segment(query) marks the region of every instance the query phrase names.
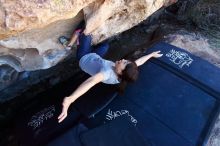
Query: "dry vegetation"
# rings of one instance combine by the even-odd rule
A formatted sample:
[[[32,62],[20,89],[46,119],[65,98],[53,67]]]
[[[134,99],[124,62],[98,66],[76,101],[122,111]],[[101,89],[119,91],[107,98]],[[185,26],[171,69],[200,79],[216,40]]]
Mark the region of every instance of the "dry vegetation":
[[[220,1],[218,0],[200,0],[196,5],[196,6],[191,9],[188,14],[189,16],[196,25],[201,29],[202,29],[205,34],[210,36],[210,43],[211,43],[215,46],[220,49]]]

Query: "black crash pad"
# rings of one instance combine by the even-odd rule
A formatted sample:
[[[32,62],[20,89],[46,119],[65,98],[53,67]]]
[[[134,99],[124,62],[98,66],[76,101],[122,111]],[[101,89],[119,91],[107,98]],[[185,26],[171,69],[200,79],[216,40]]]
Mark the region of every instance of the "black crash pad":
[[[65,145],[82,146],[134,146],[146,146],[150,144],[144,139],[140,133],[133,124],[130,123],[130,119],[128,117],[124,116],[124,117],[117,118],[117,119],[106,124],[97,127],[92,129],[87,129],[83,124],[79,124],[70,129],[66,132],[49,143],[47,146],[61,146]]]
[[[46,144],[49,141],[58,135],[61,134],[74,125],[77,124],[80,118],[80,113],[75,109],[71,107],[69,111],[71,112],[68,115],[68,120],[63,121],[62,123],[58,123],[58,122],[57,118],[61,111],[61,109],[60,105],[53,103],[43,104],[45,105],[39,105],[35,110],[31,109],[30,111],[26,110],[21,117],[17,120],[16,125],[16,130],[17,136],[21,145],[22,146],[38,146]]]
[[[128,86],[124,95],[116,97],[109,105],[93,118],[84,123],[91,128],[116,119],[121,116],[125,116],[130,117],[131,124],[132,122],[146,139],[156,146],[186,146],[205,145],[208,136],[211,128],[213,125],[219,112],[219,83],[220,69],[214,66],[198,57],[196,57],[186,51],[165,43],[160,43],[147,50],[149,53],[160,49],[164,55],[159,59],[152,59],[140,67],[140,74],[137,82]],[[206,71],[204,68],[210,69]]]
[[[50,143],[47,144],[47,146],[82,146],[81,140],[80,138],[80,134],[88,130],[83,124],[78,124],[71,128],[66,132],[50,142]]]
[[[155,63],[183,79],[200,88],[209,94],[213,95],[212,96],[220,99],[220,69],[215,66],[211,64],[207,61],[195,56],[184,50],[168,44],[163,42],[161,42],[156,44],[146,51],[148,53],[159,50],[164,54],[164,56],[155,60],[150,60]]]
[[[100,83],[98,84],[90,89],[90,90],[74,102],[73,105],[83,116],[89,118],[93,116],[99,112],[107,106],[117,95],[116,89],[115,85],[110,85],[102,83]]]
[[[62,102],[63,98],[69,95],[84,81],[89,77],[87,74],[80,72],[80,75],[76,76],[69,80],[65,82],[61,83],[46,91],[34,97],[35,100],[28,105],[24,105],[24,109],[22,110],[21,114],[17,115],[16,122],[16,131],[19,141],[22,146],[33,146],[42,145],[53,139],[58,136],[63,134],[67,130],[80,122],[81,120],[91,116],[99,112],[111,102],[117,94],[115,90],[115,86],[107,85],[101,83],[92,88],[91,90],[82,96],[75,102],[71,105],[68,111],[68,116],[63,122],[59,124],[57,118],[61,112],[62,108]]]
[[[82,146],[148,146],[148,145],[147,141],[146,141],[135,127],[133,124],[131,124],[128,117],[121,117],[117,119],[108,123],[95,128],[84,132],[85,133],[82,133],[80,137],[81,137]]]
[[[18,139],[22,146],[34,146],[43,145],[55,137],[61,134],[74,125],[78,123],[81,118],[81,114],[71,105],[68,113],[68,117],[62,123],[58,124],[58,116],[61,112],[62,108],[62,101],[64,97],[72,93],[75,88],[86,78],[84,77],[82,78],[75,78],[71,79],[67,82],[63,82],[44,92],[36,96],[33,101],[24,106],[20,114],[17,116],[15,124]]]

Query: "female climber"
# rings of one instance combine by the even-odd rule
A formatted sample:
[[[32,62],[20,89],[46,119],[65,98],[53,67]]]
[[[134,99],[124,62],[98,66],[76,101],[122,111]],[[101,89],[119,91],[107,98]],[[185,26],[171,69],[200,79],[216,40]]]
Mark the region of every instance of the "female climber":
[[[58,117],[58,123],[62,122],[67,116],[67,112],[69,107],[74,101],[85,93],[91,88],[97,84],[101,82],[108,84],[119,84],[119,92],[123,92],[128,82],[134,82],[138,77],[138,66],[142,65],[148,60],[153,57],[154,58],[158,58],[162,56],[159,51],[157,51],[142,57],[133,62],[129,60],[124,59],[114,62],[107,60],[102,58],[106,53],[109,47],[107,43],[103,43],[96,48],[91,47],[91,40],[92,40],[90,35],[85,35],[82,31],[78,29],[74,34],[69,42],[64,37],[60,37],[60,42],[64,44],[69,50],[76,41],[79,37],[79,47],[76,53],[80,68],[91,76],[86,80],[69,96],[64,98],[62,105],[63,106],[61,114]]]

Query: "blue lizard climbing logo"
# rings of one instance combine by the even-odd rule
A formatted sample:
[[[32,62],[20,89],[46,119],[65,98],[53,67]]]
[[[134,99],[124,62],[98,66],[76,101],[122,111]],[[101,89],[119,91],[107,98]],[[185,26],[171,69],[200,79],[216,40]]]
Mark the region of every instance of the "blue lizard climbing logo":
[[[189,68],[190,64],[194,61],[193,60],[187,53],[179,51],[177,51],[173,49],[169,51],[166,55],[166,57],[168,57],[170,61],[177,65],[181,68],[183,68],[183,66],[188,66]]]

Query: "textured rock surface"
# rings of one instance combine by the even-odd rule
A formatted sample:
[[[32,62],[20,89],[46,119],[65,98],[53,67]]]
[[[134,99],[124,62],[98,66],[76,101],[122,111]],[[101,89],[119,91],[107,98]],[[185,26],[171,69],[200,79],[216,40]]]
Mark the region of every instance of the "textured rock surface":
[[[4,88],[4,87],[9,85],[15,81],[16,81],[19,73],[13,69],[13,68],[6,65],[2,65],[0,71],[0,90]]]
[[[85,17],[87,23],[86,32],[93,34],[93,42],[97,43],[103,40],[128,29],[145,19],[145,18],[164,5],[166,6],[176,1],[174,0],[140,0],[136,1],[128,0],[50,0],[52,1],[46,0],[0,0],[0,88],[2,89],[15,82],[18,77],[18,72],[27,71],[31,71],[50,68],[67,57],[70,53],[74,53],[75,50],[69,51],[65,50],[62,45],[59,44],[57,38],[63,35],[70,37],[77,24]]]
[[[62,35],[70,36],[74,28],[83,18],[82,12],[75,16],[82,9],[83,9],[86,22],[87,23],[85,32],[93,35],[93,43],[95,44],[130,28],[139,23],[154,12],[163,6],[175,2],[175,0],[139,0],[135,1],[131,0],[59,0],[22,0],[12,1],[0,0],[0,64],[7,64],[19,72],[22,71],[29,71],[49,68],[65,58],[70,52],[66,51],[57,41],[57,38]],[[67,18],[74,18],[75,19],[69,19]],[[61,20],[63,21],[56,21]]]
[[[200,0],[193,9],[190,10],[187,14],[192,21],[196,24],[196,26],[202,30],[203,30],[203,34],[204,34],[210,37],[209,42],[214,45],[218,48],[220,48],[220,9],[220,1],[218,0]]]
[[[97,43],[101,41],[114,35],[124,31],[136,25],[145,19],[153,13],[163,6],[166,6],[170,4],[175,2],[175,0],[137,0],[136,1],[132,0],[104,0],[106,1],[101,0],[103,1],[98,1],[95,3],[90,4],[88,7],[84,8],[85,18],[87,22],[87,24],[85,32],[87,33],[91,33],[93,36],[93,43]]]
[[[25,30],[29,30],[35,28],[41,28],[49,24],[58,20],[67,19],[71,18],[77,15],[78,12],[83,8],[95,0],[0,0],[0,39],[6,37],[16,34]]]
[[[0,0],[0,39],[16,34],[25,30],[29,30],[35,28],[41,28],[49,24],[58,20],[68,19],[76,16],[79,11],[84,8],[86,13],[85,15],[89,25],[88,30],[90,32],[97,28],[97,23],[102,23],[111,18],[110,22],[119,21],[117,24],[122,24],[123,21],[126,20],[124,23],[130,22],[130,25],[126,24],[122,27],[117,30],[119,31],[123,31],[135,25],[157,10],[162,6],[175,2],[175,0],[139,0],[135,1],[131,0],[49,0],[9,0]],[[113,23],[109,23],[112,27],[117,26]],[[105,30],[109,27],[104,24]],[[110,33],[115,33],[114,31]]]
[[[207,143],[207,146],[219,146],[220,144],[220,114],[219,117],[218,117],[214,127],[212,130],[211,134]]]
[[[28,71],[48,68],[54,65],[67,56],[71,52],[67,52],[57,41],[57,38],[61,35],[67,34],[71,33],[75,25],[80,22],[83,15],[81,13],[74,18],[76,19],[68,19],[64,21],[58,21],[47,26],[43,28],[33,29],[19,34],[19,35],[11,37],[6,39],[0,40],[0,64],[4,64],[6,63],[18,71],[28,70]],[[5,56],[11,56],[9,58]]]

